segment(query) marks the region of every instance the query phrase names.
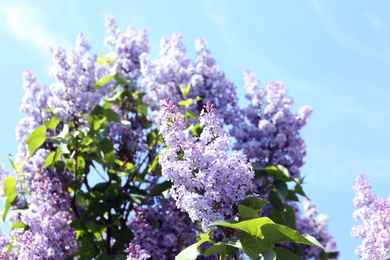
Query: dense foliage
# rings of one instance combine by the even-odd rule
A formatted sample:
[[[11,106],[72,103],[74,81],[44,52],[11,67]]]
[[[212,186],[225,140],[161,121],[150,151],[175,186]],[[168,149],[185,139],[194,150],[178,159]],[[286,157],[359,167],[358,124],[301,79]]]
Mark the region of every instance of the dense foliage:
[[[253,259],[322,259],[337,258],[336,244],[327,230],[328,217],[319,213],[315,205],[307,198],[302,187],[301,169],[306,151],[300,131],[312,113],[311,107],[305,105],[295,115],[292,111],[293,100],[282,82],[270,82],[264,90],[253,72],[244,72],[246,97],[250,102],[246,108],[239,108],[235,85],[227,79],[212,56],[204,39],[200,38],[195,42],[196,57],[193,61],[187,56],[180,32],[174,32],[172,37],[164,36],[161,41],[160,59],[150,59],[147,32],[130,26],[126,32],[118,30],[114,17],[107,15],[106,24],[109,35],[104,41],[113,51],[99,57],[90,52],[91,48],[84,34],[78,35],[75,49],[68,52],[59,46],[52,49],[52,62],[50,74],[56,81],[48,87],[38,83],[32,71],[24,72],[24,86],[25,94],[21,110],[25,115],[16,128],[18,152],[11,161],[15,171],[12,175],[0,165],[0,175],[4,188],[0,195],[6,203],[2,218],[12,225],[10,237],[0,234],[0,259],[184,259],[242,259],[245,255]]]

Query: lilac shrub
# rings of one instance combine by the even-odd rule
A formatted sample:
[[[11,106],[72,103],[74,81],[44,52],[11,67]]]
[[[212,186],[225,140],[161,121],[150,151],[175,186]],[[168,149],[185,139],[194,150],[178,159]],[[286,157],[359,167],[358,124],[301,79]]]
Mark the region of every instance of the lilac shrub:
[[[371,193],[371,186],[369,181],[362,172],[355,180],[357,180],[353,188],[356,194],[355,198],[353,200],[353,204],[358,208],[354,211],[353,216],[355,219],[363,224],[356,226],[354,226],[350,235],[353,237],[362,239],[362,244],[356,248],[355,253],[365,260],[378,259],[388,259],[390,255],[390,197],[386,200],[376,196]]]
[[[192,221],[201,221],[203,230],[208,230],[207,225],[214,221],[232,217],[233,213],[233,207],[246,198],[245,194],[253,188],[252,180],[254,175],[245,155],[234,152],[229,155],[230,145],[230,138],[228,133],[222,129],[222,119],[216,114],[216,110],[208,102],[200,116],[200,124],[203,128],[200,137],[190,136],[184,132],[186,125],[184,118],[172,100],[167,99],[160,112],[161,125],[160,130],[168,147],[162,151],[159,161],[162,167],[162,174],[174,183],[170,192],[176,203],[177,207],[188,212]]]
[[[170,37],[164,36],[161,42],[160,59],[151,59],[147,32],[130,26],[125,32],[118,29],[114,16],[107,16],[106,24],[109,35],[104,43],[114,51],[99,58],[91,52],[91,46],[83,33],[77,36],[75,50],[67,51],[59,45],[53,48],[50,75],[56,81],[49,86],[38,84],[34,73],[28,70],[23,74],[25,94],[20,111],[26,115],[15,129],[19,147],[15,158],[16,184],[10,179],[4,193],[0,192],[0,199],[13,198],[7,205],[11,210],[7,220],[13,227],[9,238],[0,234],[0,258],[21,259],[61,259],[127,256],[127,259],[172,259],[183,250],[191,249],[202,231],[211,231],[210,222],[227,220],[230,224],[238,220],[258,218],[261,199],[253,197],[245,201],[250,204],[238,206],[242,201],[255,192],[267,199],[267,192],[257,192],[262,188],[272,189],[271,178],[255,179],[251,163],[257,163],[262,167],[279,164],[287,168],[293,178],[299,178],[306,146],[299,133],[312,112],[309,106],[302,107],[297,114],[292,113],[292,100],[282,82],[271,82],[265,91],[259,88],[259,83],[253,73],[245,73],[247,97],[252,103],[244,110],[239,109],[235,85],[227,79],[212,56],[205,40],[201,37],[195,41],[196,58],[192,60],[187,56],[181,33],[176,32]],[[326,244],[327,249],[333,249],[332,239],[326,233],[327,219],[318,216],[311,206],[303,213],[296,211],[298,231],[309,232]],[[210,238],[232,252],[230,256],[239,254],[231,245],[223,244],[238,234],[240,229],[225,227],[223,232],[210,233]],[[231,138],[224,126],[231,127],[231,134],[236,140],[234,148],[244,152],[232,151]],[[318,256],[320,250],[308,248],[304,257]],[[0,179],[4,181],[11,174],[0,167]],[[91,185],[91,174],[100,175],[98,184]],[[12,241],[13,248],[9,255],[4,249]],[[212,241],[205,239],[209,245],[205,250],[214,250]],[[258,248],[252,248],[254,253],[253,259],[259,256]],[[45,129],[39,136],[33,136],[37,129]],[[271,220],[263,218],[269,227],[274,227]],[[258,234],[250,234],[259,239]]]

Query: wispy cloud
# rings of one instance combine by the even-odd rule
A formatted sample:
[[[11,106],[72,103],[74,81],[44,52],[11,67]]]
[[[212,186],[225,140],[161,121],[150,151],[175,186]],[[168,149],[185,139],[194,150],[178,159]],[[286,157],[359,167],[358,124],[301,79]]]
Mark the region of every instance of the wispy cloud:
[[[362,53],[385,63],[385,64],[389,64],[388,60],[384,56],[382,52],[373,49],[367,46],[346,31],[331,17],[321,5],[318,0],[311,0],[311,5],[313,10],[319,19],[323,24],[333,38],[341,44],[360,53]],[[382,25],[380,19],[370,13],[367,18],[369,19],[373,26],[376,30]]]
[[[211,1],[204,0],[204,9],[206,14],[217,30],[223,42],[232,54],[233,52],[235,57],[233,66],[239,67],[243,67],[246,69],[265,68],[272,74],[277,72],[281,74],[285,75],[289,72],[286,71],[278,64],[271,60],[265,58],[258,50],[255,50],[247,43],[251,41],[243,32],[242,28],[239,28],[237,24],[237,16],[231,6],[226,4],[226,2],[221,0]],[[251,18],[255,18],[251,12],[250,14]]]
[[[12,4],[0,5],[0,13],[2,17],[0,20],[0,28],[12,34],[21,40],[27,41],[36,45],[46,50],[50,47],[60,43],[66,47],[70,46],[69,42],[62,36],[58,33],[51,31],[48,27],[48,23],[46,13],[34,6],[22,4],[18,2]]]

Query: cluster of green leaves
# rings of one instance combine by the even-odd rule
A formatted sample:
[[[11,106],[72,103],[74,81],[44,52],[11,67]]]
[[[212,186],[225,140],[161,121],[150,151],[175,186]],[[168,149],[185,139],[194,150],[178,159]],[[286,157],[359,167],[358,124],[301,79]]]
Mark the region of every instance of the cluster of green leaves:
[[[272,260],[277,259],[283,260],[292,259],[301,259],[299,256],[281,247],[274,245],[281,242],[292,242],[315,246],[324,249],[322,245],[313,237],[309,235],[303,235],[290,227],[276,223],[267,217],[261,217],[261,209],[268,203],[257,197],[249,197],[242,201],[238,207],[238,211],[241,217],[242,221],[226,220],[217,221],[210,224],[212,227],[216,226],[225,233],[225,237],[232,237],[225,242],[213,242],[209,236],[218,229],[216,228],[212,229],[203,235],[201,239],[196,243],[182,251],[176,258],[176,260],[195,260],[201,251],[201,245],[206,242],[212,244],[201,254],[204,256],[219,255],[220,259],[233,258],[238,250],[241,250],[252,259]]]

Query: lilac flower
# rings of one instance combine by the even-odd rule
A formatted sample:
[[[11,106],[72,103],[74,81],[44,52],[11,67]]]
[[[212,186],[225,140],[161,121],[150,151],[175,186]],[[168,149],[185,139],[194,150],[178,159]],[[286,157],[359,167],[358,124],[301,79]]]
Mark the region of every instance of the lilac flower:
[[[130,243],[128,248],[124,251],[128,253],[126,260],[144,260],[150,258],[150,256],[144,249],[140,250],[140,246],[139,245],[135,245],[135,246],[131,243]]]
[[[27,69],[23,74],[24,82],[23,87],[25,91],[22,104],[20,108],[20,112],[24,113],[25,117],[21,119],[15,130],[16,134],[16,140],[19,142],[17,159],[17,163],[24,161],[29,156],[28,147],[26,141],[29,136],[30,136],[31,132],[41,125],[42,125],[44,120],[51,118],[51,115],[45,111],[48,107],[47,101],[50,97],[50,93],[46,86],[36,83],[36,78],[33,72]]]
[[[68,225],[68,221],[73,217],[69,211],[70,203],[70,198],[69,193],[65,191],[58,179],[53,179],[45,178],[37,174],[32,182],[32,194],[28,201],[29,207],[27,211],[23,211],[20,216],[20,220],[28,226],[29,230],[17,229],[10,232],[15,239],[13,243],[19,254],[19,259],[49,259],[54,258],[63,259],[76,253],[79,247],[76,243],[76,232]]]
[[[3,260],[16,260],[17,258],[17,254],[13,248],[10,253],[6,252],[8,251],[8,248],[11,242],[11,238],[4,235],[0,232],[0,259]]]
[[[5,179],[9,177],[10,175],[11,177],[11,173],[8,170],[4,169],[4,164],[0,164],[0,184],[3,184]],[[5,203],[6,198],[4,192],[3,185],[1,185],[0,190],[0,200],[3,200]]]
[[[66,121],[70,121],[76,118],[81,118],[83,113],[89,113],[96,104],[100,101],[101,95],[94,84],[98,79],[98,69],[96,66],[96,55],[93,55],[89,52],[90,46],[86,38],[83,34],[78,34],[75,49],[68,54],[60,45],[52,50],[52,65],[50,69],[50,75],[55,78],[58,82],[51,85],[50,88],[52,94],[48,99],[47,103],[50,108],[54,109],[54,114],[58,117]]]
[[[196,105],[191,106],[190,110],[199,114],[204,106],[208,102],[213,103],[219,111],[219,114],[223,119],[226,124],[233,124],[238,123],[239,119],[238,110],[238,99],[236,93],[236,88],[233,83],[228,80],[219,68],[211,54],[204,39],[200,38],[195,41],[197,56],[193,62],[187,57],[181,33],[175,31],[171,37],[164,36],[161,41],[160,55],[161,59],[155,60],[151,60],[149,54],[145,53],[141,55],[141,71],[144,78],[142,79],[141,86],[148,94],[144,97],[144,102],[150,105],[152,111],[157,111],[160,105],[159,101],[169,98],[176,103],[184,99],[179,87],[186,87],[190,82],[191,88],[188,97],[194,99],[198,96],[203,99],[197,101]],[[153,113],[148,117],[155,122],[157,114]]]
[[[352,237],[363,239],[362,244],[355,249],[355,253],[365,260],[378,259],[388,259],[390,256],[390,218],[389,220],[390,212],[390,195],[387,200],[388,201],[376,196],[371,193],[371,186],[369,181],[362,172],[356,179],[356,183],[353,188],[357,196],[353,199],[353,203],[357,208],[353,214],[356,221],[362,222],[362,224],[353,227],[351,234]]]
[[[262,167],[279,164],[287,168],[292,177],[296,178],[300,178],[300,168],[303,164],[303,158],[306,153],[304,140],[300,136],[300,130],[306,123],[313,110],[310,106],[303,106],[296,115],[292,113],[292,109],[293,99],[287,95],[287,89],[282,82],[272,82],[268,84],[266,92],[260,88],[260,84],[254,73],[248,71],[244,73],[245,86],[247,89],[246,98],[252,102],[244,111],[247,120],[242,120],[241,124],[231,130],[231,134],[236,138],[235,149],[241,149],[247,155],[251,162],[256,162]]]
[[[133,244],[138,244],[147,250],[153,259],[172,259],[184,248],[196,242],[197,229],[192,221],[187,225],[185,222],[186,214],[177,209],[172,199],[165,199],[158,197],[155,203],[152,201],[148,201],[145,206],[137,208],[135,214],[129,227],[133,230],[134,238],[132,241]]]
[[[117,57],[114,64],[117,64],[117,72],[120,72],[126,79],[131,80],[137,80],[141,74],[140,69],[140,56],[144,53],[148,53],[150,48],[148,40],[148,35],[145,29],[138,31],[132,26],[128,26],[127,32],[123,32],[117,28],[116,22],[115,18],[111,15],[106,15],[106,24],[107,30],[110,36],[106,37],[105,41],[105,45],[110,47],[114,47],[116,50]]]
[[[176,201],[177,207],[187,212],[193,221],[201,221],[203,230],[208,230],[207,225],[214,221],[232,217],[234,207],[246,197],[245,193],[253,188],[252,180],[254,173],[245,155],[234,152],[229,155],[230,143],[230,138],[227,132],[222,129],[222,119],[215,114],[216,110],[208,103],[201,112],[200,123],[203,128],[200,137],[191,137],[183,131],[186,126],[183,116],[179,112],[173,101],[167,100],[160,112],[161,125],[160,130],[168,147],[162,151],[159,160],[162,167],[162,174],[174,183],[170,193]]]

